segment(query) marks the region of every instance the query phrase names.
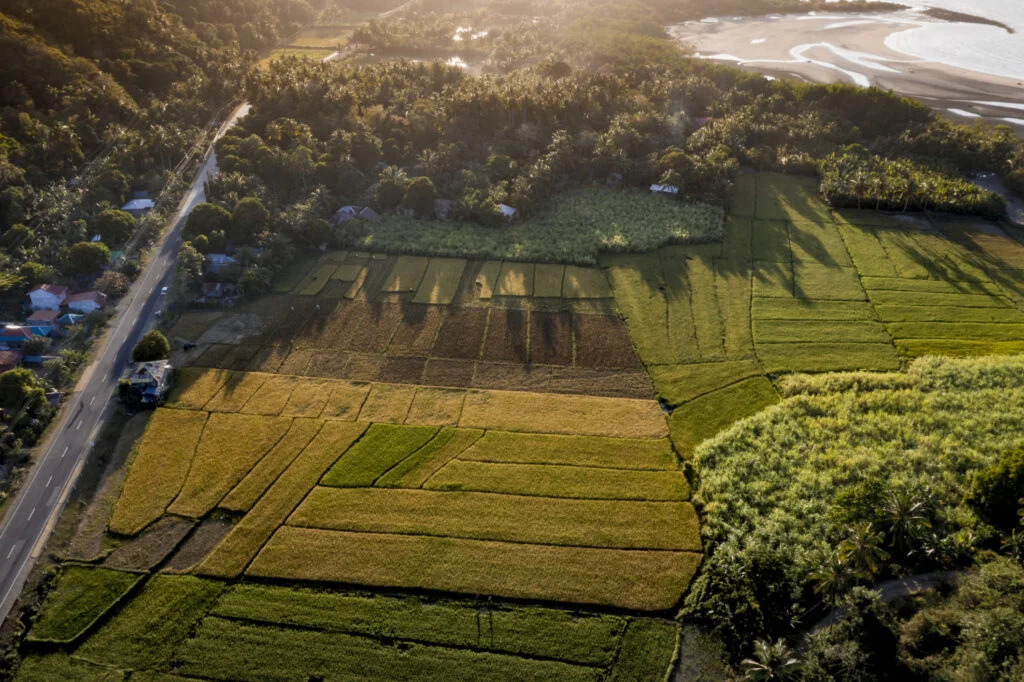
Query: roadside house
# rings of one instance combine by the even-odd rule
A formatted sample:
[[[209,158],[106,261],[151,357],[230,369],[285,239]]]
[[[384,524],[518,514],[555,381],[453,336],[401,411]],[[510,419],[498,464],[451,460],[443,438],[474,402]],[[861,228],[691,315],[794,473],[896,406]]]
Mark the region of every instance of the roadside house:
[[[93,291],[71,295],[67,300],[67,306],[69,310],[84,314],[88,314],[104,308],[106,304],[107,297],[104,293]]]
[[[364,220],[371,222],[379,222],[381,219],[380,215],[370,207],[367,207],[358,212],[358,217]]]
[[[512,220],[518,215],[518,210],[515,208],[502,203],[503,204],[498,204],[498,209],[501,216],[507,220]]]
[[[35,336],[44,336],[48,337],[52,334],[50,328],[7,325],[0,330],[0,347],[5,347],[8,349],[20,349],[24,344],[28,340]]]
[[[136,400],[142,405],[153,406],[160,404],[169,390],[173,368],[167,360],[154,361],[134,364],[131,373],[128,377],[129,389]]]
[[[29,291],[28,296],[30,303],[29,307],[33,310],[60,310],[61,306],[66,302],[70,291],[68,287],[59,285],[46,284],[42,284]]]
[[[131,200],[122,206],[121,210],[130,214],[138,220],[142,218],[152,210],[155,206],[154,200],[147,198],[136,198]]]
[[[60,311],[43,309],[34,311],[30,316],[26,318],[26,324],[31,327],[55,327],[59,325],[58,319],[62,316]]]
[[[0,351],[0,373],[2,373],[16,368],[20,366],[24,357],[22,353],[18,351],[6,350],[8,351]]]
[[[331,220],[331,224],[336,225],[349,221],[359,216],[361,211],[364,210],[360,207],[351,205],[341,207],[338,211],[336,211]]]

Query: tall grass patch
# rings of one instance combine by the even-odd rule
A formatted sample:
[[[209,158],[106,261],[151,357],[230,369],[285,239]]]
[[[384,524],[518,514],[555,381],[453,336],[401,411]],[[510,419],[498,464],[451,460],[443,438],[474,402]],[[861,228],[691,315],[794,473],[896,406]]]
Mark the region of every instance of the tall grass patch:
[[[756,413],[777,402],[779,397],[772,383],[763,376],[747,379],[697,398],[675,409],[670,418],[671,436],[676,448],[684,457],[688,457],[701,442],[711,437],[740,419]]]
[[[585,436],[513,433],[491,430],[458,457],[464,460],[527,464],[557,464],[573,466],[649,470],[670,470],[676,467],[675,456],[667,439],[634,439]]]
[[[406,488],[418,488],[437,471],[454,458],[458,456],[484,435],[484,431],[476,429],[441,428],[431,440],[394,466],[375,481],[374,486],[389,488],[397,487]]]

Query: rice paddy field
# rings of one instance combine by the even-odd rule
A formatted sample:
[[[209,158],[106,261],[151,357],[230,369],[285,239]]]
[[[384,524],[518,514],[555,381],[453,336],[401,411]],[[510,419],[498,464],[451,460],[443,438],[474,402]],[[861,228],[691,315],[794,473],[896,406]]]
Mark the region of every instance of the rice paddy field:
[[[107,527],[112,552],[96,563],[64,565],[29,636],[18,679],[208,679],[464,678],[664,680],[679,653],[679,610],[704,560],[700,511],[691,501],[693,453],[723,430],[782,401],[797,386],[828,385],[829,373],[855,371],[893,383],[917,356],[1024,353],[1024,247],[997,224],[829,210],[808,181],[779,174],[742,175],[718,242],[659,243],[638,254],[608,248],[591,263],[559,263],[505,251],[465,254],[451,248],[330,252],[293,265],[264,298],[231,310],[189,310],[170,331],[176,342],[193,341],[166,404],[155,412],[139,442]]]

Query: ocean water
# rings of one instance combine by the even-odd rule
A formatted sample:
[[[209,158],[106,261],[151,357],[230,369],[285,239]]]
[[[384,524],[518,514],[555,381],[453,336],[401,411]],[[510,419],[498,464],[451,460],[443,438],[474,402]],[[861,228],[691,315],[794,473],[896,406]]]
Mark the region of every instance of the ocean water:
[[[957,11],[996,20],[1014,28],[1015,33],[1009,33],[1003,29],[990,25],[935,22],[893,33],[886,40],[886,45],[891,49],[920,58],[938,62],[982,73],[1024,80],[1024,0],[924,0],[917,2],[910,0],[908,4],[920,7],[932,7]]]

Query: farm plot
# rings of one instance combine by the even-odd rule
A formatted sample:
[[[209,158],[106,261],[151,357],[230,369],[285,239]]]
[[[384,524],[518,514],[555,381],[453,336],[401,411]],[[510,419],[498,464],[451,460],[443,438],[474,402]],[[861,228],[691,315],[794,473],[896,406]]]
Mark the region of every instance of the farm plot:
[[[687,500],[690,489],[669,443],[665,417],[654,401],[469,390],[460,391],[373,383],[357,416],[373,423],[214,412],[195,412],[208,421],[192,467],[170,512],[199,518],[217,507],[245,514],[193,571],[219,579],[246,575],[424,589],[609,605],[648,610],[667,609],[680,599],[700,560],[697,516]],[[447,427],[380,423],[385,410],[412,411],[409,404],[418,404],[418,414],[446,413]],[[302,573],[298,566],[341,548],[352,559],[337,563],[331,576]],[[308,380],[323,390],[325,381],[271,375],[263,382],[286,379],[292,391],[302,392]],[[569,577],[556,568],[565,561],[578,566]],[[255,379],[229,377],[227,383],[256,384]],[[191,411],[165,408],[155,414],[187,414]],[[196,376],[190,385],[204,387],[209,383]],[[422,565],[421,551],[436,559]],[[220,390],[209,400],[221,405]],[[374,556],[374,565],[356,566]],[[384,556],[399,557],[393,566]],[[636,580],[643,564],[645,578]]]
[[[398,598],[266,585],[241,584],[233,586],[186,577],[159,577],[72,656],[63,653],[31,655],[22,661],[17,680],[84,679],[115,679],[170,680],[194,675],[210,680],[319,678],[458,679],[586,680],[617,679],[658,682],[667,675],[678,644],[679,626],[672,621],[495,603],[482,610],[476,603]],[[141,646],[152,644],[154,655],[147,656]],[[127,640],[111,642],[118,633]],[[144,628],[157,625],[152,635]],[[138,646],[125,646],[134,638]]]
[[[860,269],[868,271],[862,281],[869,297],[901,355],[912,357],[930,354],[967,356],[1024,352],[1024,316],[1014,305],[1014,297],[1024,282],[1014,264],[1024,261],[1022,247],[998,228],[958,224],[946,225],[941,232],[918,225],[910,228],[891,224],[875,225],[859,214],[845,213],[841,230]]]
[[[55,588],[48,596],[43,609],[30,634],[30,641],[60,642],[65,643],[75,640],[126,595],[142,578],[142,574],[108,570],[96,567],[67,564],[62,567]]]

